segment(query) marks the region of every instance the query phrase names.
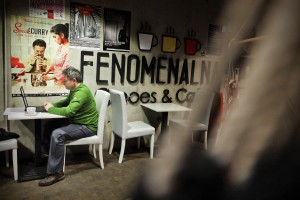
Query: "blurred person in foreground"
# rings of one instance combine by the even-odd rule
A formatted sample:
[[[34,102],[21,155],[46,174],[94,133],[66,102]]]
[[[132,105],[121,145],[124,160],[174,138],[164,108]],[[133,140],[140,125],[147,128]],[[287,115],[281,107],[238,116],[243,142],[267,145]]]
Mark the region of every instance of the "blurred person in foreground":
[[[254,27],[260,28],[259,35],[266,35],[263,40],[256,41],[251,53],[256,61],[250,61],[251,71],[246,77],[245,85],[238,101],[232,105],[223,125],[220,140],[216,146],[206,152],[189,148],[189,134],[183,134],[176,144],[171,145],[165,151],[170,153],[150,163],[143,176],[137,184],[133,194],[133,200],[176,200],[183,199],[232,200],[276,200],[299,199],[300,171],[300,161],[299,157],[300,151],[300,94],[298,90],[300,83],[300,61],[299,57],[300,47],[300,1],[296,0],[253,1],[249,0],[243,1],[233,0],[226,8],[225,17],[231,16],[234,23],[232,27],[238,27],[233,31],[238,33],[235,41],[239,41]],[[225,53],[222,67],[226,67],[227,60],[237,53],[241,45],[237,43]],[[221,78],[222,68],[220,73],[216,76],[217,80]],[[203,104],[199,101],[199,107]],[[201,109],[197,110],[201,115]]]

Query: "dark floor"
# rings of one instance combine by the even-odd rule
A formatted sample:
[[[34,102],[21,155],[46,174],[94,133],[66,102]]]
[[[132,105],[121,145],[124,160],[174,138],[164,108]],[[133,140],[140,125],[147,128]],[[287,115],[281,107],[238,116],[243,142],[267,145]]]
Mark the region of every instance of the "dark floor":
[[[42,187],[38,186],[38,180],[19,182],[14,181],[12,163],[9,168],[5,167],[4,153],[0,151],[0,200],[13,199],[13,200],[24,199],[34,200],[37,199],[49,199],[53,200],[58,199],[68,200],[87,199],[91,200],[95,199],[99,200],[128,200],[132,199],[133,190],[145,168],[151,163],[163,158],[159,147],[156,145],[154,152],[154,159],[150,160],[149,148],[144,145],[138,150],[136,147],[136,141],[128,141],[123,159],[122,165],[118,163],[119,149],[114,149],[114,153],[108,154],[108,150],[103,150],[104,162],[104,169],[100,169],[99,159],[94,159],[88,152],[88,147],[80,150],[80,146],[68,147],[67,151],[65,172],[66,176],[65,179],[53,185],[46,187]],[[24,159],[18,158],[19,172],[31,166],[34,166],[33,155],[31,159]],[[195,141],[190,147],[197,151],[203,151],[203,144]],[[19,157],[20,152],[17,152]]]
[[[94,160],[87,152],[74,155],[75,154],[69,152],[66,159],[65,179],[51,186],[45,187],[39,187],[38,184],[39,180],[35,180],[23,182],[17,182],[13,180],[13,172],[12,165],[8,168],[1,164],[0,169],[0,200],[13,199],[49,199],[53,200],[58,199],[70,199],[74,200],[81,199],[122,200],[131,199],[133,189],[135,184],[147,163],[151,162],[148,150],[138,150],[140,151],[125,153],[122,165],[118,163],[118,153],[108,154],[107,150],[103,150],[105,169],[100,168],[98,159]],[[18,163],[21,168],[23,163]]]

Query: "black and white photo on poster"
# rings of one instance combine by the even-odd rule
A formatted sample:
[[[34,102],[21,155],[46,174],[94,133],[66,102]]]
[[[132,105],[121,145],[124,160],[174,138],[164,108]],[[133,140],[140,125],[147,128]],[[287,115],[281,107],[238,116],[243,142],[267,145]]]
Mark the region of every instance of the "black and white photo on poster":
[[[129,11],[125,11],[107,8],[105,8],[104,11],[104,35],[103,50],[122,51],[129,51],[130,49],[130,40],[131,18],[131,14]]]
[[[70,46],[73,47],[83,47],[100,49],[100,33],[101,27],[100,23],[101,17],[101,7],[97,6],[87,5],[83,4],[71,3],[70,12]]]

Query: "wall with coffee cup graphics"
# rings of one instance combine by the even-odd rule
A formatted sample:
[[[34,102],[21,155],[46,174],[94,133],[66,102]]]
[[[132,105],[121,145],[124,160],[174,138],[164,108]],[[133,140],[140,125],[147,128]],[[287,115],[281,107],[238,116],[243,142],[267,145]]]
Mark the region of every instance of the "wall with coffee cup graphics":
[[[81,69],[84,75],[84,82],[95,92],[98,88],[117,89],[123,91],[129,96],[128,115],[130,120],[137,119],[153,122],[159,126],[160,115],[146,116],[141,108],[139,103],[164,102],[173,102],[187,106],[191,104],[190,96],[199,88],[206,88],[213,80],[214,70],[218,68],[219,62],[219,56],[200,53],[206,52],[208,37],[208,27],[210,23],[217,24],[224,24],[217,18],[221,1],[217,0],[204,1],[192,0],[187,3],[177,0],[155,1],[139,0],[117,1],[89,1],[77,0],[73,3],[95,6],[99,11],[100,24],[96,23],[94,27],[101,30],[92,30],[97,35],[91,39],[100,38],[100,48],[89,48],[90,45],[71,47],[69,51],[69,65]],[[104,44],[105,20],[104,22],[105,9],[123,11],[130,16],[130,33],[128,51],[117,51],[105,49]],[[6,1],[7,10],[6,15],[7,26],[5,30],[8,45],[11,43],[10,32],[12,27],[9,21],[11,15],[20,16],[28,16],[28,1]],[[21,107],[23,103],[20,97],[12,97],[12,82],[6,82],[7,94],[1,89],[2,94],[7,97],[9,106]],[[54,96],[40,96],[39,98],[33,97],[27,99],[32,104],[40,104],[46,101],[57,101],[64,97]],[[65,0],[65,18],[61,23],[70,23],[71,19],[70,9],[71,1]],[[21,142],[30,148],[31,144],[22,138]],[[11,52],[11,46],[2,47],[7,52]],[[26,131],[26,124],[21,124],[17,125]],[[107,140],[109,131],[107,129],[103,140]],[[170,114],[170,118],[181,116],[177,114]],[[6,67],[10,65],[10,60],[6,60]],[[88,39],[88,33],[86,38],[82,37],[78,39]],[[195,34],[187,34],[193,30]]]

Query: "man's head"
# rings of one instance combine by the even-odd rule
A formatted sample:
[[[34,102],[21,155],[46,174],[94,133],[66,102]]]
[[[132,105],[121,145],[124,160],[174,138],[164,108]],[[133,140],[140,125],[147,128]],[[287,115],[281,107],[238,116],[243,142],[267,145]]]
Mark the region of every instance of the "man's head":
[[[46,47],[46,42],[44,40],[40,39],[36,39],[33,43],[32,45],[34,52],[34,54],[39,56],[44,57],[44,55]]]
[[[73,90],[81,83],[82,83],[83,80],[81,72],[73,67],[69,67],[69,68],[63,70],[62,73],[64,76],[64,84],[66,88],[72,91]]]

